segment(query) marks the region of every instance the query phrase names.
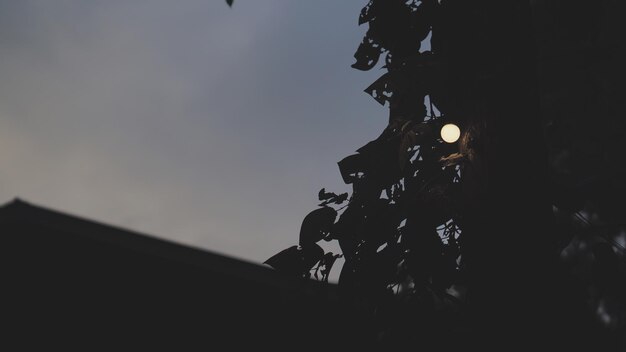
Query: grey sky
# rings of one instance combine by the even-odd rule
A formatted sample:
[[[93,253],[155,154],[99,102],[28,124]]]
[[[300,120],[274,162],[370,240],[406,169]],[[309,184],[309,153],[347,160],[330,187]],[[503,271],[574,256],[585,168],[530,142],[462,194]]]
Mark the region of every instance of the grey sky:
[[[17,0],[0,2],[0,201],[4,203],[17,196],[37,204],[257,262],[297,242],[301,218],[316,207],[319,188],[347,192],[335,163],[379,134],[386,122],[386,110],[362,91],[380,72],[363,73],[349,68],[365,28],[357,26],[358,14],[365,1],[238,0],[230,10],[222,0]]]

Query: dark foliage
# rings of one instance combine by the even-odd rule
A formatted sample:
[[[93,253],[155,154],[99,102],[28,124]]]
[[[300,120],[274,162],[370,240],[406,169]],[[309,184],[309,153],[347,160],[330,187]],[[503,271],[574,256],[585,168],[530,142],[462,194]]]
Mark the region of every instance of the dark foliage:
[[[502,97],[496,82],[504,82],[523,103],[534,104],[525,94],[539,83],[545,88],[559,78],[558,74],[548,83],[544,75],[536,81],[501,64],[532,66],[524,61],[537,57],[522,43],[498,41],[510,38],[482,33],[480,16],[499,15],[493,22],[523,38],[531,37],[527,30],[512,30],[518,23],[505,17],[514,2],[370,0],[360,13],[358,25],[369,25],[364,38],[356,50],[353,68],[366,71],[381,66],[385,73],[364,90],[379,103],[389,107],[389,123],[380,136],[337,163],[344,183],[352,185],[352,194],[335,194],[322,189],[319,193],[320,207],[304,217],[299,244],[279,253],[265,262],[278,270],[307,278],[313,276],[324,281],[337,257],[346,259],[337,282],[346,301],[377,318],[377,341],[389,347],[431,343],[450,349],[464,343],[472,323],[468,318],[468,288],[474,287],[474,302],[491,297],[496,302],[505,301],[498,292],[484,293],[497,288],[499,280],[520,293],[505,293],[506,297],[526,302],[508,302],[521,317],[525,306],[552,308],[539,300],[564,299],[583,309],[587,304],[605,326],[592,322],[579,328],[595,338],[626,333],[624,248],[616,240],[624,231],[624,181],[625,158],[612,152],[616,165],[598,167],[589,157],[562,167],[556,159],[592,147],[603,137],[597,135],[582,142],[576,136],[586,124],[576,117],[558,117],[543,88],[538,93],[546,142],[517,138],[509,154],[488,149],[496,145],[508,145],[487,134],[495,121],[460,117],[468,106],[467,115],[476,116],[478,101],[489,102],[489,98],[478,94],[493,92],[493,100]],[[481,241],[464,239],[489,227],[490,216],[497,217],[491,226],[503,226],[489,233],[511,232],[515,234],[541,227],[535,232],[549,234],[538,242],[523,238],[490,241],[488,234]],[[543,266],[552,273],[551,261],[560,258],[558,288],[535,294],[527,283],[548,282],[523,278],[539,273]],[[453,122],[465,130],[457,144],[447,144],[438,137],[442,125]],[[488,162],[501,168],[490,173],[497,176],[484,199],[479,197],[486,173],[477,172]],[[523,177],[513,177],[510,185],[506,180],[517,168],[538,169],[525,186]],[[342,254],[323,253],[318,241],[338,241]],[[564,18],[600,17],[596,8],[590,15],[576,5]],[[546,174],[531,158],[544,156],[552,163]],[[515,329],[525,325],[509,315],[501,325]],[[495,305],[474,303],[473,310],[489,306],[491,316],[498,316]],[[539,70],[557,70],[551,61],[538,61]],[[510,191],[506,204],[483,204],[489,201],[506,199],[506,195],[488,193]],[[494,102],[498,109],[521,109],[507,102]],[[516,117],[509,122],[518,126],[534,124]],[[602,37],[597,22],[586,31]],[[547,216],[540,215],[545,206],[553,206],[554,212]],[[618,337],[606,349],[625,345]],[[561,292],[576,290],[581,293],[560,297]],[[509,269],[484,269],[483,263]],[[523,259],[546,251],[549,256]],[[430,35],[430,50],[421,46]],[[560,105],[569,108],[575,95]],[[558,327],[565,331],[578,320]],[[616,136],[624,136],[624,129],[614,129]],[[468,272],[466,256],[474,259]],[[590,164],[598,173],[583,169]],[[537,53],[548,51],[537,44]],[[524,223],[524,215],[535,220]],[[545,251],[528,249],[545,246]],[[604,112],[616,117],[616,110]],[[492,277],[503,273],[511,277]],[[484,326],[495,327],[493,320]],[[552,33],[542,33],[544,40]],[[557,36],[552,45],[563,39]],[[581,95],[592,95],[592,89]]]
[[[366,302],[367,309],[385,315],[393,315],[399,301],[409,302],[414,311],[432,310],[435,300],[442,310],[455,311],[460,300],[448,290],[461,282],[462,274],[460,263],[461,210],[458,200],[460,173],[463,159],[458,157],[458,147],[443,142],[439,137],[440,127],[451,120],[444,116],[444,110],[433,102],[444,101],[440,61],[436,52],[421,50],[421,44],[436,27],[435,17],[439,7],[438,1],[409,2],[403,1],[370,1],[359,16],[359,24],[369,24],[369,30],[356,52],[354,68],[361,70],[373,69],[383,56],[385,73],[364,91],[390,109],[389,124],[381,135],[338,163],[343,180],[354,188],[351,195],[330,193],[323,189],[319,191],[320,207],[305,217],[300,234],[300,244],[277,254],[265,262],[278,270],[306,277],[316,269],[315,263],[329,271],[336,257],[333,253],[322,254],[316,242],[324,239],[338,241],[345,261],[339,279],[339,287],[350,301]],[[392,330],[381,321],[380,331]],[[340,215],[335,222],[337,212],[329,206],[339,207]]]

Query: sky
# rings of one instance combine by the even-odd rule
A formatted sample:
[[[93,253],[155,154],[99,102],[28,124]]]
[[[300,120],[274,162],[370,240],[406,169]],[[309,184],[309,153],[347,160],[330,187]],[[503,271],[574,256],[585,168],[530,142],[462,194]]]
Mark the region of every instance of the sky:
[[[387,122],[387,110],[362,91],[382,72],[363,72],[352,69],[353,55],[366,29],[357,25],[359,11],[366,1],[237,0],[231,9],[221,0],[0,0],[0,204],[9,202],[16,197],[46,207],[258,263],[296,243],[303,217],[318,206],[317,193],[324,186],[328,191],[345,192],[350,188],[342,183],[337,162],[380,134]]]

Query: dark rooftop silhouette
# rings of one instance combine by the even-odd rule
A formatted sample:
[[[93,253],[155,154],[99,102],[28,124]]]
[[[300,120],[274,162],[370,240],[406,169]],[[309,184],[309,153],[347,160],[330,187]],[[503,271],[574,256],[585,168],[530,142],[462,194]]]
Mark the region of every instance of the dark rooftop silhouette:
[[[348,343],[352,328],[345,329],[347,319],[353,314],[344,314],[333,285],[322,286],[316,282],[292,279],[263,266],[61,213],[16,199],[0,208],[1,241],[4,275],[3,290],[4,302],[10,310],[2,319],[12,332],[6,336],[23,336],[18,342],[42,344],[46,346],[116,346],[159,347],[163,345],[205,347],[225,344],[231,348],[294,348],[317,328],[326,343],[311,341],[308,347],[323,346],[331,342]]]
[[[35,224],[54,230],[60,230],[86,237],[92,240],[137,252],[142,255],[152,255],[209,270],[254,282],[261,282],[274,284],[280,286],[288,284],[283,277],[270,268],[242,260],[233,258],[215,253],[129,230],[66,214],[29,203],[18,198],[0,208],[0,219],[27,220],[30,224]]]

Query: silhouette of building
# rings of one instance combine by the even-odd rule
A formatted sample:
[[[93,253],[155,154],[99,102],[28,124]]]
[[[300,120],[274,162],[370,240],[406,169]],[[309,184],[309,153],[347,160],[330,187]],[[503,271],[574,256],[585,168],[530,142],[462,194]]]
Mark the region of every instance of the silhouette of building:
[[[121,348],[135,347],[144,350],[148,348],[217,347],[228,350],[270,348],[307,350],[355,343],[354,334],[365,332],[355,324],[354,316],[341,306],[334,287],[287,278],[269,268],[76,217],[16,200],[0,208],[3,312],[4,335],[23,347],[36,345],[92,349],[96,347]]]

